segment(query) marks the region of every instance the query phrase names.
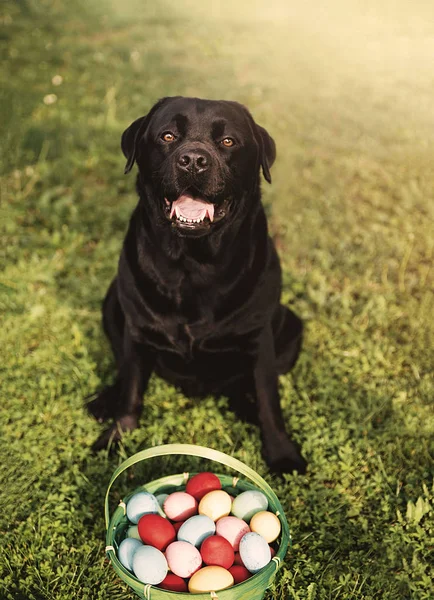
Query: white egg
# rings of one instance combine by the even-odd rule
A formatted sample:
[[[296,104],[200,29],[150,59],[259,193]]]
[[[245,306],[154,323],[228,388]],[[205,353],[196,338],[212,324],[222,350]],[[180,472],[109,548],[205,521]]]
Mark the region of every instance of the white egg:
[[[146,545],[144,545],[134,553],[132,565],[135,576],[142,582],[148,584],[157,585],[163,581],[167,575],[168,569],[167,561],[163,553],[156,548]]]
[[[249,532],[243,536],[240,542],[239,549],[240,556],[243,563],[250,573],[255,574],[270,562],[271,558],[271,553],[270,548],[266,540],[260,535],[254,532]]]
[[[121,543],[118,548],[117,556],[119,560],[125,568],[131,571],[133,570],[132,563],[133,557],[135,553],[139,548],[143,546],[142,542],[136,539],[130,538],[125,538]]]
[[[161,509],[160,508],[157,500],[154,495],[147,492],[139,492],[131,497],[127,504],[126,510],[128,519],[136,525],[142,515],[152,513],[159,513]]]

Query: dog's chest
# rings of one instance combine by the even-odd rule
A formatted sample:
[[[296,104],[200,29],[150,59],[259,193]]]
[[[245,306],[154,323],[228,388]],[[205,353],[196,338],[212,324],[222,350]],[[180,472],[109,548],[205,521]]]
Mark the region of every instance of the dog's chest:
[[[192,361],[205,354],[214,354],[217,348],[222,351],[226,348],[232,352],[239,349],[240,345],[237,341],[238,333],[237,323],[231,320],[231,315],[226,313],[222,319],[221,309],[224,299],[221,286],[208,275],[209,279],[205,279],[203,274],[184,272],[178,281],[176,287],[166,290],[170,295],[172,309],[160,313],[154,323],[153,331],[144,334],[148,342],[152,343],[154,337],[159,350],[173,352],[182,356],[185,361]]]

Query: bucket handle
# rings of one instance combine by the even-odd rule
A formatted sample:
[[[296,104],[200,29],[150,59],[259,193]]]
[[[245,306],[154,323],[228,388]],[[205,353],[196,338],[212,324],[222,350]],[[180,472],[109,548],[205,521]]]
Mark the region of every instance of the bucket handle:
[[[205,447],[189,444],[169,444],[152,447],[139,452],[133,455],[121,463],[114,472],[109,483],[105,498],[105,516],[106,528],[108,528],[110,519],[109,510],[109,495],[111,487],[120,474],[133,465],[139,462],[160,456],[171,455],[182,455],[193,456],[208,459],[233,469],[250,479],[253,483],[264,491],[273,498],[279,512],[284,515],[284,510],[272,489],[263,478],[252,469],[237,459],[227,455],[220,451]],[[282,519],[282,527],[289,537],[289,528],[285,519]]]

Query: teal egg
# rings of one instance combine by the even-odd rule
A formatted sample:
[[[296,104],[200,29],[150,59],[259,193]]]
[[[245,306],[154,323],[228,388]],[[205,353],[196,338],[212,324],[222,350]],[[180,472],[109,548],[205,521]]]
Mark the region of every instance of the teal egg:
[[[242,493],[235,497],[232,503],[232,507],[231,511],[233,515],[247,522],[258,512],[267,510],[268,506],[268,501],[266,496],[258,490],[249,490]]]
[[[139,548],[143,546],[142,542],[136,539],[130,538],[125,538],[121,543],[118,548],[118,559],[126,569],[132,571],[133,567],[132,566],[133,557],[135,553]]]
[[[130,538],[132,538],[141,541],[140,535],[139,535],[138,531],[138,527],[137,525],[133,525],[129,527],[127,531],[127,537]]]

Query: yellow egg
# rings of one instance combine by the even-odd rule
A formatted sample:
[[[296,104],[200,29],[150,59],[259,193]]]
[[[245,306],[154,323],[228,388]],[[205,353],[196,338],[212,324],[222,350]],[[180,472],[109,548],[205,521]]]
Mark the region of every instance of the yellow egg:
[[[216,591],[225,589],[234,585],[234,579],[231,573],[222,567],[218,566],[206,566],[193,574],[188,583],[188,589],[190,593],[196,593]]]
[[[274,514],[268,511],[260,511],[253,516],[250,522],[250,530],[260,535],[269,543],[273,542],[279,536],[281,529],[281,524],[279,518]]]
[[[231,510],[232,503],[229,494],[222,490],[215,490],[206,494],[200,501],[198,509],[199,514],[207,516],[214,521],[216,521],[222,517],[228,516]]]

